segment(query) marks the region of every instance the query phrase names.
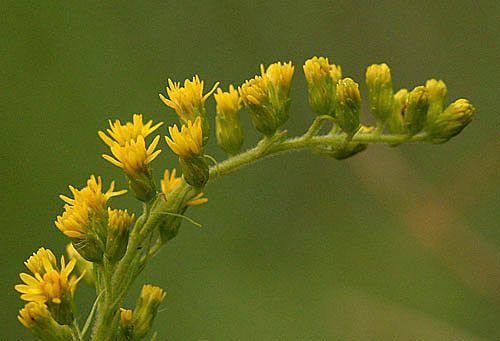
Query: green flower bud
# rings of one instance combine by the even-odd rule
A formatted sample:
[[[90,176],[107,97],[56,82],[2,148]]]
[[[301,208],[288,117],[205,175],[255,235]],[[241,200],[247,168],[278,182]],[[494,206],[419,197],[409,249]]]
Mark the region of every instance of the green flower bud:
[[[444,82],[440,80],[431,79],[427,81],[425,86],[428,94],[429,100],[429,108],[427,114],[427,125],[430,126],[435,121],[436,117],[440,115],[443,111],[445,107],[445,99],[447,92],[447,88]]]
[[[430,126],[429,134],[432,142],[437,144],[446,142],[447,141],[461,132],[472,120],[475,115],[475,109],[469,101],[465,99],[459,99],[452,103],[439,115],[435,119]]]
[[[78,253],[86,260],[90,262],[101,262],[103,255],[103,242],[100,241],[94,233],[89,233],[85,235],[83,239],[77,239],[71,238],[73,246]]]
[[[216,136],[218,145],[229,155],[235,155],[239,152],[243,143],[243,133],[240,120],[239,113],[241,106],[240,98],[237,92],[231,84],[228,92],[224,92],[219,88],[214,96],[216,103],[216,109],[217,113],[216,118]]]
[[[25,305],[25,307],[19,311],[18,320],[38,338],[42,340],[49,340],[60,341],[71,340],[73,339],[71,329],[65,325],[61,325],[55,321],[45,304],[34,302],[30,302]]]
[[[418,86],[411,91],[408,96],[406,110],[404,116],[405,125],[409,132],[411,136],[416,134],[422,130],[425,126],[427,113],[429,106],[429,100],[426,88],[423,86]]]
[[[337,108],[335,120],[342,130],[350,136],[354,135],[360,126],[360,118],[359,118],[361,107],[361,98],[358,84],[348,77],[339,81],[336,88],[336,94],[338,102],[338,108]]]
[[[130,214],[125,210],[114,210],[108,207],[108,231],[106,247],[106,256],[110,261],[115,262],[121,259],[125,253],[128,243],[129,231],[133,224],[135,218],[134,214]]]
[[[132,320],[134,339],[140,340],[145,337],[150,330],[159,308],[165,297],[165,292],[161,288],[151,285],[144,285],[132,315]]]
[[[189,158],[180,157],[179,161],[182,172],[187,183],[196,188],[200,188],[204,187],[207,182],[209,178],[209,168],[205,158],[202,156],[195,156],[193,157],[187,157]]]
[[[393,108],[392,113],[388,121],[388,124],[391,132],[395,134],[406,134],[406,129],[404,123],[404,119],[403,114],[405,110],[408,96],[408,89],[401,89],[393,96]]]
[[[336,85],[341,77],[341,67],[329,63],[328,58],[320,57],[313,57],[305,62],[303,68],[307,83],[309,104],[314,113],[318,115],[335,115],[336,103]]]
[[[126,174],[127,179],[129,187],[132,191],[137,199],[141,201],[146,202],[150,200],[155,196],[156,192],[156,187],[152,176],[150,167],[146,167],[143,172],[139,172],[132,174]]]
[[[357,143],[359,144],[349,144],[346,146],[333,152],[332,155],[335,159],[339,160],[343,160],[351,157],[367,149],[367,144],[361,144]]]
[[[373,64],[366,69],[366,84],[368,88],[371,112],[379,123],[384,124],[393,112],[393,94],[391,74],[389,67],[385,64]]]

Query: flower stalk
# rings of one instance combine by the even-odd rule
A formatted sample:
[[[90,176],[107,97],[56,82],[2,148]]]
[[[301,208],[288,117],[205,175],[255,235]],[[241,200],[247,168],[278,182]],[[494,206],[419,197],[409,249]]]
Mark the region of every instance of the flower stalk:
[[[69,187],[73,198],[62,195],[65,211],[57,217],[55,225],[70,241],[67,251],[70,259],[67,263],[63,256],[59,264],[52,250],[41,248],[24,263],[31,274],[20,273],[22,283],[14,287],[28,303],[19,312],[18,320],[41,340],[84,339],[87,330],[92,329],[91,340],[139,340],[147,337],[166,294],[163,289],[153,285],[145,285],[133,310],[123,306],[130,288],[150,259],[158,254],[162,247],[177,235],[183,221],[199,225],[185,215],[186,211],[209,201],[203,193],[206,185],[241,168],[268,157],[288,152],[305,150],[339,159],[346,159],[365,150],[369,144],[387,144],[391,146],[416,142],[444,143],[461,132],[473,119],[476,110],[468,100],[460,99],[446,106],[444,102],[447,89],[443,81],[431,80],[409,92],[404,88],[393,94],[391,70],[385,63],[368,67],[366,78],[371,111],[377,123],[375,127],[365,126],[360,121],[362,98],[358,84],[352,78],[342,78],[341,67],[330,63],[326,57],[312,57],[303,66],[308,88],[308,99],[315,118],[304,134],[290,138],[284,126],[290,114],[291,97],[290,91],[294,67],[291,63],[273,63],[266,68],[261,65],[261,74],[243,83],[238,89],[231,85],[227,93],[218,88],[218,81],[209,92],[204,94],[204,82],[196,76],[182,84],[169,81],[167,97],[160,95],[161,100],[176,112],[181,124],[169,127],[164,141],[178,158],[179,176],[175,168],[164,169],[160,190],[156,185],[152,162],[157,162],[162,149],[157,149],[162,133],[158,130],[164,123],[144,122],[142,115],[135,114],[130,122],[109,121],[109,128],[98,134],[110,151],[102,157],[121,170],[132,193],[142,206],[142,213],[136,215],[130,210],[113,208],[109,202],[112,197],[125,194],[128,190],[115,190],[115,182],[104,192],[101,177],[90,176],[83,188]],[[74,296],[79,279],[96,289],[96,300],[82,332],[78,326]],[[230,156],[222,162],[216,162],[206,152],[211,116],[204,103],[217,90],[214,96],[216,102],[215,133],[218,145]],[[244,138],[240,116],[246,108],[255,129],[264,136],[254,147],[240,153]],[[71,274],[76,266],[79,276]],[[215,164],[209,167],[208,159],[212,159]],[[148,142],[152,133],[157,135]]]

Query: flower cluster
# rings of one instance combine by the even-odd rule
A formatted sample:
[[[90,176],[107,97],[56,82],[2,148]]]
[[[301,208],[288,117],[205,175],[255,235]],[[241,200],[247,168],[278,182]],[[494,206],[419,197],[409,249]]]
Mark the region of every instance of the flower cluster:
[[[106,192],[102,192],[102,179],[92,175],[87,182],[87,185],[81,189],[77,189],[72,186],[69,186],[73,199],[61,194],[60,198],[65,202],[63,214],[57,217],[55,224],[58,229],[71,239],[77,251],[86,259],[90,261],[99,261],[102,257],[107,235],[107,202],[112,197],[125,194],[128,190],[114,191],[115,184],[113,181]]]
[[[342,68],[323,57],[313,57],[303,64],[310,107],[316,118],[304,135],[287,139],[284,126],[289,117],[291,101],[290,91],[295,69],[291,62],[260,65],[260,74],[244,82],[239,86],[229,85],[226,92],[219,88],[218,82],[205,94],[204,83],[197,75],[180,83],[169,79],[165,97],[160,93],[160,100],[176,112],[179,123],[169,126],[163,139],[178,160],[180,172],[171,167],[165,169],[157,189],[152,162],[159,162],[162,122],[144,121],[142,114],[134,114],[129,122],[109,121],[109,127],[97,134],[110,151],[101,156],[111,164],[121,169],[131,192],[142,204],[143,212],[137,215],[126,209],[117,209],[109,206],[110,198],[126,194],[128,190],[115,190],[115,181],[104,191],[102,178],[92,175],[80,189],[69,185],[70,196],[60,195],[64,203],[63,212],[56,218],[55,225],[70,242],[67,247],[69,262],[62,256],[59,263],[51,250],[42,247],[24,263],[29,272],[19,274],[23,283],[15,286],[26,304],[19,312],[18,321],[42,340],[83,339],[90,322],[81,331],[75,318],[74,294],[79,280],[95,287],[98,294],[95,305],[97,310],[92,335],[92,340],[139,340],[147,336],[165,296],[164,289],[144,284],[134,309],[121,308],[131,284],[151,258],[157,254],[162,246],[177,235],[183,221],[199,224],[185,215],[188,209],[208,202],[203,192],[207,182],[257,160],[279,152],[304,149],[339,159],[345,159],[365,150],[369,143],[387,143],[394,146],[409,141],[445,142],[462,131],[472,120],[476,110],[468,100],[460,99],[446,106],[445,99],[447,89],[444,81],[432,79],[410,91],[403,89],[394,92],[390,68],[385,64],[375,64],[367,67],[365,79],[370,110],[376,121],[376,126],[364,126],[360,120],[362,97],[358,84],[351,78],[342,76]],[[221,163],[206,153],[212,115],[207,112],[206,102],[213,93],[215,101],[215,133],[217,145],[230,157]],[[264,136],[253,148],[241,153],[244,142],[243,128],[240,117],[246,108],[255,129]],[[72,274],[76,266],[79,276]],[[215,163],[210,168],[208,159]],[[88,321],[93,319],[93,308]]]
[[[64,256],[61,257],[60,266],[57,265],[57,261],[52,251],[41,247],[37,252],[32,255],[25,263],[26,267],[30,270],[31,274],[21,273],[20,277],[24,284],[19,284],[15,286],[16,290],[21,293],[21,299],[35,304],[25,307],[24,311],[20,312],[20,319],[23,324],[29,324],[26,317],[33,314],[40,316],[48,316],[48,313],[59,324],[69,325],[73,320],[73,298],[77,283],[80,281],[81,277],[71,276],[76,263],[74,259],[66,263]]]

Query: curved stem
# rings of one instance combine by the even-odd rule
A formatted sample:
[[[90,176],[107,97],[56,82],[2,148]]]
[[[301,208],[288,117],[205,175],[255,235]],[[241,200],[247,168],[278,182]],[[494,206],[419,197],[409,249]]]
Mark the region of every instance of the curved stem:
[[[321,128],[316,125],[317,119],[313,124],[314,130],[309,129],[305,134],[301,136],[280,141],[269,142],[269,138],[266,137],[255,147],[235,156],[231,157],[220,163],[214,166],[210,167],[210,179],[213,180],[223,175],[229,174],[241,167],[259,160],[271,155],[289,151],[296,151],[306,149],[312,149],[315,147],[323,145],[335,148],[341,148],[346,142],[355,143],[370,143],[397,144],[405,142],[411,142],[424,141],[428,137],[426,133],[422,133],[411,136],[405,135],[383,134],[376,132],[362,133],[360,132],[353,136],[351,140],[347,141],[347,135],[343,134],[312,136],[311,134],[316,132]]]

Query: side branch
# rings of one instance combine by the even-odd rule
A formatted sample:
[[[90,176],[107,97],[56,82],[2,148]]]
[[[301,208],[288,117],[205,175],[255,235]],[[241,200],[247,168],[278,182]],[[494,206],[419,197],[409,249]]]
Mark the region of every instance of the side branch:
[[[276,135],[272,137],[266,137],[259,142],[256,147],[250,149],[238,155],[229,158],[222,162],[210,167],[210,179],[214,180],[220,177],[231,173],[239,168],[257,161],[269,156],[288,151],[297,151],[305,149],[312,149],[319,146],[327,146],[333,148],[340,148],[347,143],[368,143],[397,144],[409,142],[417,142],[426,140],[429,136],[425,133],[420,133],[413,136],[389,134],[381,134],[377,132],[361,133],[356,133],[349,142],[347,134],[331,134],[316,136],[311,136],[310,131],[305,134],[298,137],[281,140],[281,138],[285,132],[280,132]]]

